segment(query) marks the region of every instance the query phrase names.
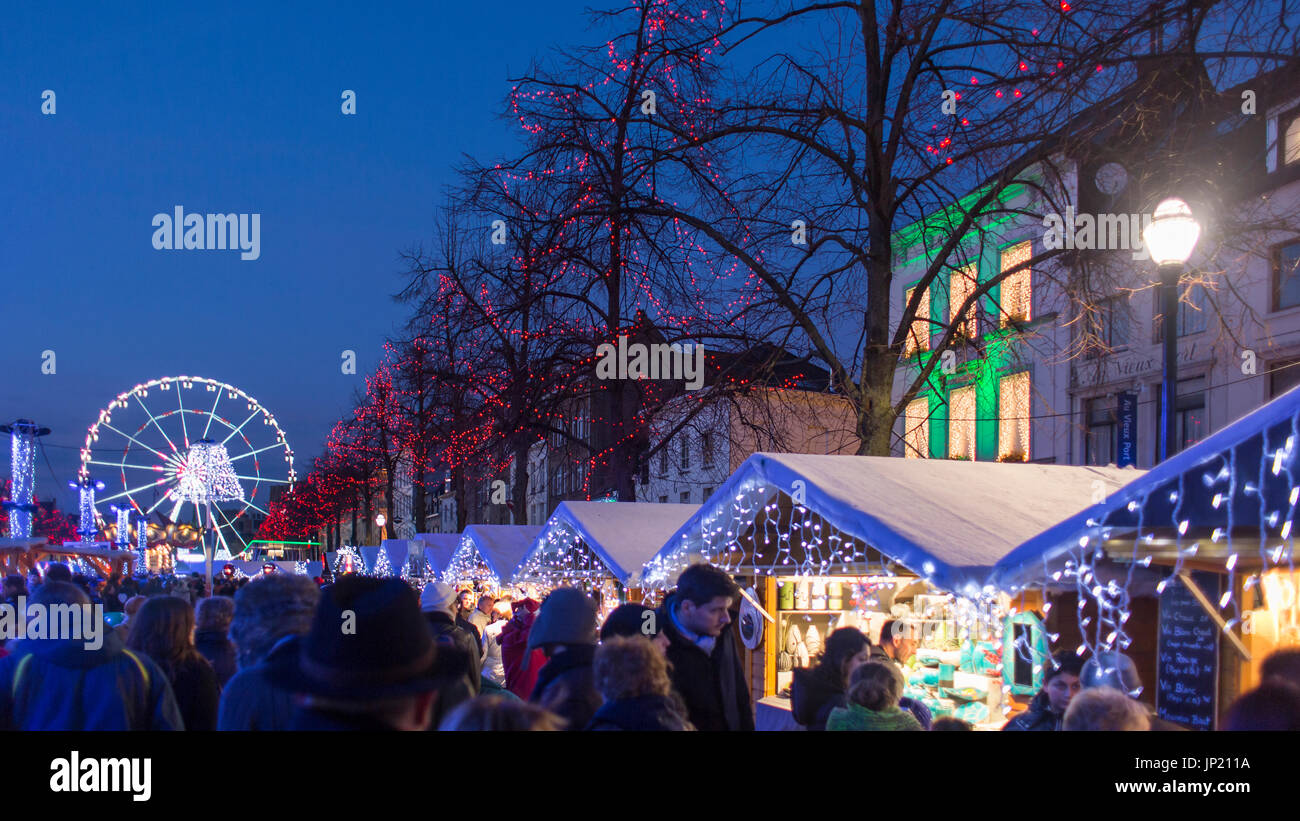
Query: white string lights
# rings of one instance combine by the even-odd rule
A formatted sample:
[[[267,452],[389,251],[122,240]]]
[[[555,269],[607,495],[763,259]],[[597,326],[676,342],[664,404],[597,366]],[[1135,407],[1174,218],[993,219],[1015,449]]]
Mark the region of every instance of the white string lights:
[[[8,433],[11,438],[11,499],[5,505],[9,512],[8,537],[13,538],[29,538],[33,535],[32,524],[34,511],[35,466],[34,460],[37,437],[49,432],[49,428],[41,428],[29,420],[19,419],[14,424],[0,426],[0,432]]]
[[[1251,591],[1256,580],[1273,569],[1295,572],[1292,529],[1300,488],[1297,478],[1296,442],[1300,439],[1300,408],[1293,409],[1288,417],[1220,448],[1173,478],[1147,488],[1134,499],[1086,522],[1086,529],[1065,555],[1063,566],[1044,553],[1042,585],[1050,588],[1072,583],[1078,595],[1077,618],[1082,641],[1075,651],[1108,660],[1130,647],[1134,574],[1169,569],[1155,586],[1156,595],[1181,582],[1177,578],[1193,560],[1197,569],[1218,564],[1227,581],[1217,600],[1210,601],[1219,611],[1225,632],[1232,632],[1243,623],[1243,603],[1237,593],[1239,573],[1250,573],[1244,588]],[[1120,536],[1131,540],[1132,547],[1121,557],[1106,553],[1106,543]]]

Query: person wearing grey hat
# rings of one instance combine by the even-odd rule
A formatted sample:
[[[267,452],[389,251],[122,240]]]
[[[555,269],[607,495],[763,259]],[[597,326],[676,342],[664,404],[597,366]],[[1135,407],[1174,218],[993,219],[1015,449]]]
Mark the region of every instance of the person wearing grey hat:
[[[597,606],[580,588],[561,587],[554,590],[543,602],[529,634],[527,649],[541,648],[548,660],[541,670],[529,700],[566,719],[570,730],[583,730],[604,701],[595,686],[592,664],[595,656],[597,636]]]

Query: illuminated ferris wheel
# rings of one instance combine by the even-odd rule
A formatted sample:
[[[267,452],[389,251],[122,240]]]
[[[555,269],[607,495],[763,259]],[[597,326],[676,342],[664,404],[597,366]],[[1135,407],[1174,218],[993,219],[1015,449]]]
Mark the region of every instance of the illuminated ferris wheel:
[[[105,480],[107,487],[97,502],[134,509],[140,516],[164,515],[172,522],[202,524],[205,515],[223,553],[228,553],[237,521],[253,510],[266,516],[272,487],[291,487],[296,480],[291,446],[275,417],[255,399],[234,386],[204,377],[179,376],[154,379],[120,394],[103,409],[88,430],[81,454],[79,477]]]

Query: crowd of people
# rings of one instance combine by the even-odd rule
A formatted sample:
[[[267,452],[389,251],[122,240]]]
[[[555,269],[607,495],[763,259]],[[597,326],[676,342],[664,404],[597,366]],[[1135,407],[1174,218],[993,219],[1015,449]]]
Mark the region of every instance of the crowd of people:
[[[431,581],[418,594],[406,581],[347,575],[330,582],[276,572],[237,581],[223,574],[208,597],[199,577],[90,579],[57,562],[35,577],[10,576],[4,580],[4,600],[31,605],[102,605],[108,630],[99,646],[68,637],[14,639],[0,653],[0,728],[87,730],[437,730],[753,731],[753,704],[731,623],[741,592],[729,574],[705,564],[690,566],[658,609],[632,602],[613,609],[601,624],[597,601],[578,588],[558,587],[541,601],[522,595],[496,597]],[[834,630],[814,667],[796,670],[791,692],[793,718],[808,730],[970,730],[971,725],[950,717],[933,717],[923,703],[904,697],[904,666],[917,647],[906,623],[889,622],[875,644],[853,627]],[[1026,711],[1009,721],[1006,730],[1137,730],[1169,728],[1129,694],[1140,691],[1135,670],[1125,657],[1087,661],[1066,652],[1045,665],[1043,686]],[[1280,651],[1264,663],[1264,684],[1233,704],[1226,722],[1230,729],[1300,729],[1300,650]]]

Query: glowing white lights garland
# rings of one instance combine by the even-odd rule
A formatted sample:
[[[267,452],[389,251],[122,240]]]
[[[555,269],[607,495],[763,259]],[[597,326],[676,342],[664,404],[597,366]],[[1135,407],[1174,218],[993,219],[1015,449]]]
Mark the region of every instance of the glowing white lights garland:
[[[599,592],[601,603],[599,617],[602,621],[620,602],[622,587],[604,561],[589,548],[581,536],[567,521],[552,521],[546,528],[537,547],[533,550],[515,577],[515,583],[526,582],[538,585],[544,595],[556,587],[567,586],[577,587],[587,592]]]
[[[32,537],[33,507],[35,480],[34,454],[39,427],[27,420],[18,420],[14,425],[8,426],[11,439],[11,503],[7,506],[9,510],[8,534],[10,538],[28,538]]]
[[[345,545],[339,548],[332,571],[336,577],[350,572],[360,575],[365,573],[365,564],[362,556],[355,546]]]
[[[214,502],[244,501],[244,492],[233,469],[228,451],[224,445],[210,440],[201,440],[193,444],[186,455],[184,466],[174,495],[198,505]]]
[[[492,591],[498,591],[504,583],[510,580],[502,580],[481,555],[473,540],[468,536],[463,535],[460,544],[443,573],[443,582],[453,586],[472,584],[476,587]]]

